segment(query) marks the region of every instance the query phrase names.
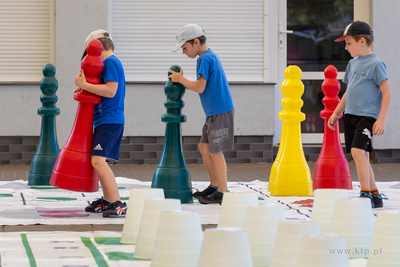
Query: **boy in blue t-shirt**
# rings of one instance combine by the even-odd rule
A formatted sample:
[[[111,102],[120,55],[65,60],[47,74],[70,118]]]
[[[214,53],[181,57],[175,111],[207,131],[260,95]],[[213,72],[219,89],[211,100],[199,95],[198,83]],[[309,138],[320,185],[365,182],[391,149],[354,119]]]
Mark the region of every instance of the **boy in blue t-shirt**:
[[[369,159],[369,154],[372,150],[372,135],[383,135],[385,131],[385,122],[391,99],[391,92],[385,65],[371,50],[371,45],[374,39],[372,31],[370,27],[367,23],[360,21],[356,21],[347,26],[342,37],[336,40],[336,42],[345,41],[346,45],[345,49],[350,53],[353,59],[349,61],[343,80],[347,85],[347,89],[340,102],[331,116],[328,121],[328,127],[334,130],[340,115],[344,110],[344,117],[345,139],[347,151],[350,151],[356,164],[357,173],[361,188],[360,197],[365,197],[371,199],[371,203],[373,208],[383,207],[383,202],[376,185],[373,171]]]
[[[114,45],[109,33],[103,30],[98,30],[89,34],[85,42],[85,48],[91,40],[97,39],[103,44],[103,50],[101,56],[104,63],[104,67],[100,78],[102,84],[93,84],[87,83],[82,69],[75,79],[75,83],[77,87],[102,97],[101,102],[95,106],[94,117],[94,132],[91,162],[94,168],[98,173],[103,192],[103,197],[93,202],[84,209],[88,212],[103,212],[103,217],[116,217],[125,216],[127,208],[126,203],[122,203],[120,197],[114,174],[107,162],[117,162],[119,158],[119,154],[125,121],[124,116],[125,78],[123,67],[118,58],[113,55]]]
[[[182,83],[186,88],[199,93],[202,106],[206,116],[206,121],[203,127],[202,136],[200,141],[199,148],[201,154],[210,179],[210,185],[203,191],[194,193],[193,196],[197,198],[201,204],[222,203],[223,193],[227,191],[227,167],[224,155],[222,151],[227,150],[232,150],[234,145],[234,115],[235,109],[226,76],[219,57],[207,47],[204,32],[197,24],[188,24],[180,29],[176,37],[177,43],[173,50],[173,53],[182,48],[182,53],[193,59],[198,56],[196,72],[198,81],[192,82],[183,77],[182,70],[179,73],[169,70],[172,74],[168,77],[174,82]]]

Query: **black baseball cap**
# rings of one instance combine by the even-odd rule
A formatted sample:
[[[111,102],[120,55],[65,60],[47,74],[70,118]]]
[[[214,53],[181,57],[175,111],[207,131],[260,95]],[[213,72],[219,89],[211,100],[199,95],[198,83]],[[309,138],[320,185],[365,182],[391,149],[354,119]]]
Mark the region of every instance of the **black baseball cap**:
[[[357,35],[361,34],[366,35],[373,35],[373,32],[370,26],[366,23],[358,20],[348,25],[345,29],[342,37],[335,40],[335,42],[339,42],[344,41],[346,36],[351,35]]]

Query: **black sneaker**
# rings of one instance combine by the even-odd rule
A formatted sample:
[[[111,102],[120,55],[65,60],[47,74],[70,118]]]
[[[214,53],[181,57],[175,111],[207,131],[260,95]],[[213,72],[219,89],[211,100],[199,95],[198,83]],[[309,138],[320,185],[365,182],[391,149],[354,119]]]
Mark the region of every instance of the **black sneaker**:
[[[125,217],[127,209],[127,206],[125,202],[123,203],[120,201],[114,201],[116,202],[111,202],[108,206],[106,211],[103,212],[103,217]]]
[[[209,185],[206,189],[202,191],[198,191],[192,194],[196,198],[203,197],[207,197],[214,193],[217,189],[217,188],[211,185]]]
[[[209,196],[203,196],[198,198],[198,201],[202,204],[221,204],[222,202],[223,197],[223,193],[219,191],[215,191],[214,193]]]
[[[375,207],[375,208],[379,208],[383,207],[383,204],[382,195],[380,194],[376,195],[373,195],[373,200]]]
[[[360,194],[360,198],[369,198],[371,201],[372,208],[376,208],[375,207],[374,201],[372,196],[364,192],[361,192]]]
[[[105,200],[102,196],[101,198],[94,201],[88,206],[85,209],[86,212],[100,213],[105,211],[106,209],[107,211],[107,206],[111,203],[107,200]]]

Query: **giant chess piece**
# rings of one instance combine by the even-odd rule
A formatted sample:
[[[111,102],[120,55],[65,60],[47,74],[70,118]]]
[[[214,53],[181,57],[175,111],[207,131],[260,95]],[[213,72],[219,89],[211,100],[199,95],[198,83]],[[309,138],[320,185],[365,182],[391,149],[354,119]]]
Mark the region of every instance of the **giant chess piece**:
[[[273,196],[312,196],[313,192],[310,169],[305,159],[301,138],[301,133],[300,122],[305,120],[305,114],[300,111],[303,104],[301,97],[304,92],[304,86],[301,80],[301,71],[299,67],[295,66],[290,66],[286,68],[284,73],[285,79],[281,86],[282,93],[284,97],[281,102],[284,109],[277,115],[283,122],[281,139],[278,154],[271,169],[269,184],[269,190]]]
[[[43,77],[40,83],[40,88],[43,94],[41,95],[40,100],[42,103],[42,107],[38,109],[38,114],[42,116],[41,133],[37,151],[32,159],[29,176],[28,185],[49,185],[50,180],[53,168],[60,150],[57,140],[56,127],[56,121],[55,117],[60,114],[60,110],[55,105],[58,99],[58,98],[55,94],[58,88],[58,80],[54,77],[57,69],[51,64],[47,64],[43,69]]]
[[[74,93],[74,99],[79,102],[75,120],[71,133],[64,147],[61,151],[58,157],[51,177],[50,184],[63,189],[81,192],[94,192],[98,191],[99,178],[97,173],[92,166],[91,161],[91,154],[93,143],[93,121],[95,105],[101,103],[101,97],[93,94],[84,90],[81,90]],[[86,49],[87,53],[81,64],[87,82],[94,84],[100,84],[99,74],[100,76],[104,65],[101,56],[103,47],[100,41],[96,40],[92,40],[88,44]]]
[[[325,188],[352,189],[352,181],[348,162],[344,154],[340,139],[338,122],[335,126],[336,130],[331,130],[328,126],[328,121],[340,101],[339,97],[337,96],[340,90],[340,82],[336,79],[337,75],[337,70],[334,66],[330,65],[324,69],[325,78],[326,78],[322,84],[322,90],[325,96],[322,101],[325,107],[325,109],[320,112],[320,116],[324,119],[324,135],[323,142],[320,154],[315,166],[313,181],[313,189]]]
[[[173,83],[170,79],[165,85],[165,95],[168,97],[164,104],[167,110],[167,113],[163,115],[161,120],[166,123],[165,137],[163,150],[159,164],[154,173],[151,188],[163,188],[165,196],[165,198],[173,198],[180,199],[182,204],[185,203],[193,203],[190,174],[186,166],[185,160],[183,155],[182,142],[181,123],[186,122],[186,116],[181,113],[184,103],[181,99],[185,92],[185,87],[179,83]],[[181,68],[175,64],[169,69],[174,71],[179,72]]]

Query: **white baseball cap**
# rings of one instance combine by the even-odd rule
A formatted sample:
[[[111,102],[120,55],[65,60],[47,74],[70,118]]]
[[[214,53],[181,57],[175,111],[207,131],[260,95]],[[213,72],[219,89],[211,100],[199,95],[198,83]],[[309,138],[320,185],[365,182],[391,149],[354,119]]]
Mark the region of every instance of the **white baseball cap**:
[[[182,27],[177,34],[176,39],[177,43],[176,44],[172,51],[173,52],[174,52],[178,51],[185,42],[189,41],[201,36],[205,36],[203,31],[198,25],[194,24],[189,24]]]
[[[98,29],[98,30],[91,32],[86,39],[84,44],[85,50],[86,48],[88,43],[93,40],[95,39],[106,38],[111,40],[112,41],[111,35],[106,31],[101,29]]]

